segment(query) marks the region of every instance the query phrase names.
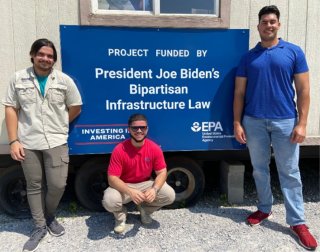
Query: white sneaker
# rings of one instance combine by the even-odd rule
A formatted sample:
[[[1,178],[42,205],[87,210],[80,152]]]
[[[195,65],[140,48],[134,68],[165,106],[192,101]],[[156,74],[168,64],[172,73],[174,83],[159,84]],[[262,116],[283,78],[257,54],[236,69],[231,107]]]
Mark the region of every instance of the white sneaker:
[[[119,234],[124,232],[126,227],[126,222],[124,221],[119,221],[115,220],[115,223],[114,232]]]
[[[151,218],[150,214],[147,214],[145,210],[141,205],[137,205],[137,208],[140,213],[141,217],[141,220],[142,224],[147,225],[152,223],[153,219]]]

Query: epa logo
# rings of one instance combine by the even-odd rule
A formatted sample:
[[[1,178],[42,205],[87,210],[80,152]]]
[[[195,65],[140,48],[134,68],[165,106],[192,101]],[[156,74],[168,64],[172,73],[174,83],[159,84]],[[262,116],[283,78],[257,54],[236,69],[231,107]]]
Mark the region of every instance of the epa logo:
[[[194,122],[191,128],[192,131],[197,132],[201,131],[202,129],[202,132],[220,131],[223,131],[223,129],[220,121],[216,121],[218,122],[204,122],[200,123],[198,122]]]
[[[193,130],[191,131],[198,132],[202,129],[201,128],[199,122],[194,122],[191,128]]]

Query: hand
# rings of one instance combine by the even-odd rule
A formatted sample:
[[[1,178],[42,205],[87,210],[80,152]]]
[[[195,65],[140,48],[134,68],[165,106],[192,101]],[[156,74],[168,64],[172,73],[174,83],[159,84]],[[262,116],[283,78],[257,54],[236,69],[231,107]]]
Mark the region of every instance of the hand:
[[[290,139],[292,143],[301,143],[305,140],[306,134],[306,127],[304,126],[298,125],[297,124],[293,130],[291,137],[291,139]]]
[[[130,188],[130,196],[133,201],[136,205],[138,205],[145,201],[146,199],[145,194],[142,192],[136,189]]]
[[[23,161],[25,156],[25,153],[23,147],[19,141],[15,141],[17,142],[12,143],[10,147],[10,152],[12,159],[19,161]]]
[[[148,203],[150,203],[154,201],[156,197],[156,190],[152,187],[153,188],[148,188],[144,193],[145,197],[145,201]]]
[[[245,132],[243,128],[240,124],[238,124],[234,126],[234,134],[237,141],[242,144],[246,144],[246,137]]]

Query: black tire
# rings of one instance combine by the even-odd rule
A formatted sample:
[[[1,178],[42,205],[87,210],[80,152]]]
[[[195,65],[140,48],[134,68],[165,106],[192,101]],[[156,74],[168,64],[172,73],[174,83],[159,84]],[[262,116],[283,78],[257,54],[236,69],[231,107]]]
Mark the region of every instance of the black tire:
[[[76,174],[75,181],[75,191],[77,198],[81,204],[86,208],[93,211],[105,211],[102,205],[103,191],[108,187],[107,176],[106,172],[108,164],[108,158],[93,158],[88,161],[80,167]]]
[[[179,208],[191,206],[195,204],[199,199],[202,195],[204,190],[205,184],[205,179],[203,171],[201,167],[193,160],[189,158],[183,157],[175,157],[167,159],[168,176],[166,182],[174,189],[176,194],[176,198],[173,204],[166,207],[169,208]]]
[[[2,174],[0,178],[0,204],[3,210],[7,213],[17,218],[28,218],[31,216],[27,198],[26,183],[23,171],[20,165],[16,165],[8,168],[2,168],[6,169]]]

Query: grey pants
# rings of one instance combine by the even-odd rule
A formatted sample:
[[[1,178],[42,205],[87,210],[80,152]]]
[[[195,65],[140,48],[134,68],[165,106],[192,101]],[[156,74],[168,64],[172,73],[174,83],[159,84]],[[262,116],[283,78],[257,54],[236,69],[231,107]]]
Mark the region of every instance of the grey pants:
[[[110,212],[114,214],[116,221],[126,221],[126,209],[122,205],[132,201],[131,197],[127,194],[123,194],[111,187],[108,187],[104,192],[102,203],[105,209]],[[172,187],[165,182],[161,189],[160,189],[156,198],[153,202],[149,203],[144,202],[142,205],[145,209],[146,213],[151,214],[155,211],[166,205],[169,205],[174,202],[175,198],[175,192]],[[144,191],[149,188],[153,185],[154,181],[151,180],[143,182],[134,184],[127,183],[129,187]]]
[[[25,153],[25,160],[21,162],[21,163],[27,184],[27,197],[33,219],[36,227],[42,227],[46,225],[46,218],[50,218],[54,217],[56,209],[61,199],[65,189],[68,172],[68,162],[69,164],[68,148],[67,144],[50,149],[44,150],[32,150],[24,149]]]

